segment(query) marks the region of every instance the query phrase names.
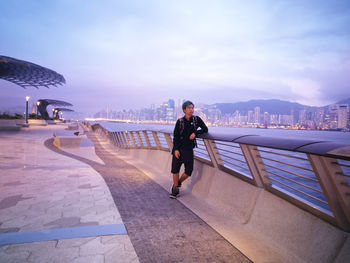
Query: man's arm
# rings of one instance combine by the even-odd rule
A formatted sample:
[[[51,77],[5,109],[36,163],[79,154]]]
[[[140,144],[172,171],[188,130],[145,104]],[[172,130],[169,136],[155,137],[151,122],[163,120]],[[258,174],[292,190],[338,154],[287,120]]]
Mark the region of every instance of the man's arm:
[[[178,119],[177,121],[174,129],[173,136],[173,153],[175,150],[179,150],[180,142],[180,124]]]
[[[196,131],[196,133],[195,131],[196,137],[201,134],[206,133],[208,132],[208,128],[201,118],[197,116],[197,121],[198,125],[201,129]]]

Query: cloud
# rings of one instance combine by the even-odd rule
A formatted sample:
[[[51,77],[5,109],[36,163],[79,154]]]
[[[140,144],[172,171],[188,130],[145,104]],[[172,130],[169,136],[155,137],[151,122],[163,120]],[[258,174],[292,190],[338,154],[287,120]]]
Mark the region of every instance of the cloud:
[[[105,1],[87,3],[80,1],[51,1],[41,4],[22,2],[1,2],[0,7],[4,14],[0,19],[0,29],[3,37],[0,46],[3,54],[30,61],[51,68],[65,76],[68,84],[64,88],[32,91],[34,97],[63,98],[86,110],[113,105],[117,107],[141,107],[151,103],[157,104],[169,98],[193,97],[201,102],[223,102],[263,98],[277,98],[310,103],[317,105],[344,97],[348,94],[349,72],[350,5],[348,1],[327,2],[311,1],[272,1],[268,0],[248,2],[236,1],[162,1],[158,0],[143,2],[130,0],[126,1]],[[22,100],[23,93],[7,89],[0,81],[0,89],[8,94],[12,92]]]
[[[320,103],[320,99],[321,95],[320,90],[320,84],[317,82],[310,79],[286,79],[285,82],[290,88],[293,95],[296,100],[296,102],[306,105],[317,106],[321,106]]]

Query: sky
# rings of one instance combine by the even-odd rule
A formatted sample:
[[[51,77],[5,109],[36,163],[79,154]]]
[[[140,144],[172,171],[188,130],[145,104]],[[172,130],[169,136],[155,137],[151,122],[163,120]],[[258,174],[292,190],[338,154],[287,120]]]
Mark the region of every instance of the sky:
[[[0,4],[0,54],[31,62],[51,69],[65,76],[66,85],[48,88],[21,87],[0,79],[0,110],[23,105],[26,96],[31,96],[31,102],[44,98],[62,100],[72,103],[75,111],[91,114],[106,108],[118,110],[147,108],[152,104],[158,105],[169,99],[189,99],[196,103],[234,102],[255,99],[281,99],[314,106],[323,106],[350,97],[350,0],[249,0],[245,1],[231,0],[125,0],[121,1],[115,0],[84,1],[80,0],[2,0]]]

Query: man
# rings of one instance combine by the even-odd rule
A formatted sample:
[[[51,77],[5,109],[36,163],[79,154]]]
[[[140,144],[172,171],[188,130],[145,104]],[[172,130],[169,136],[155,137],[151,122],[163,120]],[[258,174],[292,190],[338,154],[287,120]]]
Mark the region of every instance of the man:
[[[196,137],[200,134],[208,132],[208,128],[200,117],[193,115],[194,111],[194,104],[190,101],[185,101],[182,106],[183,111],[185,116],[177,120],[174,131],[173,141],[173,145],[172,156],[173,154],[171,172],[173,175],[173,184],[170,195],[169,197],[174,199],[178,196],[179,192],[179,187],[181,187],[182,182],[191,176],[193,170],[194,156],[193,149],[196,145]],[[179,179],[179,174],[180,168],[183,163],[185,167],[185,171]],[[200,130],[196,130],[200,127]]]

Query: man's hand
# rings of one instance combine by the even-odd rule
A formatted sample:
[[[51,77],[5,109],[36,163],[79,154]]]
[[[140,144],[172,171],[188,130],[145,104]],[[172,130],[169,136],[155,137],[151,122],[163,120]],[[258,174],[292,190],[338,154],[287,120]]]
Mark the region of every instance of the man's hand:
[[[175,156],[178,160],[180,156],[180,154],[179,150],[175,150],[174,153]]]
[[[189,140],[194,140],[196,136],[195,133],[192,133],[189,138],[191,139]]]

